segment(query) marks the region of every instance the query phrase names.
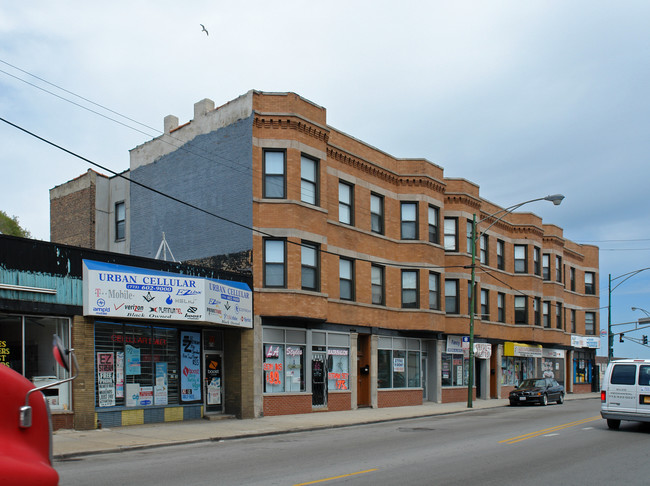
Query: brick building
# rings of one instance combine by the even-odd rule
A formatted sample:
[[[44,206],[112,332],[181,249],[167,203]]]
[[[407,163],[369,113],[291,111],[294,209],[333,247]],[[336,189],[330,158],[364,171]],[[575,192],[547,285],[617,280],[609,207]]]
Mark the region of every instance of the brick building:
[[[126,178],[196,206],[189,207],[122,178],[89,173],[51,190],[51,239],[81,245],[93,245],[146,257],[154,257],[164,237],[178,260],[252,273],[254,292],[254,359],[242,365],[242,379],[251,380],[253,415],[422,404],[422,400],[461,401],[467,398],[469,363],[462,339],[469,331],[470,232],[472,217],[486,221],[479,230],[497,219],[488,217],[504,209],[482,198],[475,182],[444,177],[444,169],[424,159],[398,159],[328,125],[325,109],[293,93],[250,92],[217,108],[210,99],[195,103],[193,120],[182,125],[174,115],[165,117],[163,135],[131,150]],[[598,248],[566,240],[560,227],[545,223],[532,212],[509,213],[478,238],[475,339],[475,395],[481,399],[504,397],[519,380],[533,375],[554,375],[571,392],[590,391],[595,350],[599,345]],[[102,198],[80,196],[94,186],[105,185]]]

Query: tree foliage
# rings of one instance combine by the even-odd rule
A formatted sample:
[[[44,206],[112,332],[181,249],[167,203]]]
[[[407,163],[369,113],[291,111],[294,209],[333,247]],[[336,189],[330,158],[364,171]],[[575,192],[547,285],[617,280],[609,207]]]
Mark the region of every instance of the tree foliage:
[[[0,210],[0,233],[8,235],[23,237],[29,238],[31,235],[29,231],[21,227],[18,220],[17,216],[10,217],[2,210]]]

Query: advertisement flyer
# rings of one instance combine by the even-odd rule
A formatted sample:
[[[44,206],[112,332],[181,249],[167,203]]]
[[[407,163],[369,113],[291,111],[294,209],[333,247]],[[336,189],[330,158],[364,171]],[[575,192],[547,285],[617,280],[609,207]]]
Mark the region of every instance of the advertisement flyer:
[[[97,352],[97,375],[98,403],[99,407],[106,407],[115,406],[115,376],[114,372],[115,368],[114,363],[114,354],[111,352]]]
[[[168,387],[167,362],[156,362],[155,365],[155,376],[154,397],[154,401],[156,405],[168,405]]]
[[[200,354],[201,350],[200,341],[200,333],[192,332],[181,332],[181,397],[182,401],[195,401],[201,399],[201,377]]]

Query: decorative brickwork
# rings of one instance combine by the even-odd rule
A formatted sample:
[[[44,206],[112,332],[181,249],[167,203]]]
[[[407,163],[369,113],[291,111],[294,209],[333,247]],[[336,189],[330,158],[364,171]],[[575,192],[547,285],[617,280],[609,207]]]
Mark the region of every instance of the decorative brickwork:
[[[395,390],[382,390],[378,391],[378,407],[381,408],[391,407],[408,406],[422,405],[423,399],[423,393],[421,389],[405,390],[393,389]]]
[[[327,407],[328,411],[334,411],[351,410],[351,393],[347,392],[337,392],[335,393],[328,393],[328,405]]]
[[[300,395],[270,395],[264,397],[264,416],[297,414],[312,413],[312,396],[309,394],[302,394]]]
[[[467,386],[462,388],[442,388],[442,403],[447,403],[460,402],[467,401],[468,395]],[[477,399],[476,398],[476,390],[474,387],[473,392],[473,400]],[[503,394],[503,387],[502,392]]]

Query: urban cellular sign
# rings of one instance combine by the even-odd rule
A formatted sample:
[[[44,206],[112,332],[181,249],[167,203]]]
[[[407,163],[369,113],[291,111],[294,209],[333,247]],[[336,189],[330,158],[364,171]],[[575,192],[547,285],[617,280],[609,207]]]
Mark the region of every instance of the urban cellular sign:
[[[87,260],[83,260],[83,297],[84,315],[134,319],[206,322],[252,328],[252,293],[247,285],[241,282],[212,279],[173,274],[166,272]]]

